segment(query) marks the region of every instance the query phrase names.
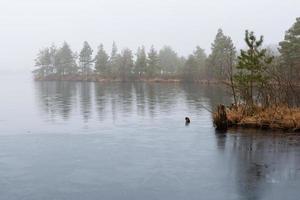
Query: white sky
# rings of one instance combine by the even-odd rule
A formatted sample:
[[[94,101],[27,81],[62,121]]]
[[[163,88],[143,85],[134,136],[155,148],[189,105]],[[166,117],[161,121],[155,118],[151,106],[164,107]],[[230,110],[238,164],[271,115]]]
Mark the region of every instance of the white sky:
[[[17,69],[32,69],[34,63],[33,61],[39,49],[48,46],[53,42],[59,45],[64,41],[68,42],[74,50],[79,51],[84,40],[88,41],[94,49],[102,42],[109,52],[114,39],[120,49],[128,47],[135,51],[138,46],[143,44],[148,48],[152,43],[157,49],[165,45],[170,45],[181,55],[186,55],[192,52],[195,46],[199,45],[209,53],[211,44],[219,27],[223,29],[225,33],[231,37],[238,48],[243,47],[244,30],[248,29],[265,36],[265,44],[276,44],[283,39],[285,31],[295,22],[295,18],[300,16],[300,0],[181,0],[90,0],[0,0],[0,70]]]

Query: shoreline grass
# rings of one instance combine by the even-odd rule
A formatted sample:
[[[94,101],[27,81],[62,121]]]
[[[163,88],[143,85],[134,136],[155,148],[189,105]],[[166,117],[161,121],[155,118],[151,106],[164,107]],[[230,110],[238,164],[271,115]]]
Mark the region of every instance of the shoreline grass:
[[[265,108],[259,106],[255,106],[250,109],[243,105],[233,106],[229,108],[226,108],[227,122],[228,127],[238,127],[251,128],[266,129],[287,131],[296,132],[300,132],[300,108],[290,108],[284,105],[278,106],[272,106]],[[219,120],[217,111],[213,114],[214,124],[216,124]]]

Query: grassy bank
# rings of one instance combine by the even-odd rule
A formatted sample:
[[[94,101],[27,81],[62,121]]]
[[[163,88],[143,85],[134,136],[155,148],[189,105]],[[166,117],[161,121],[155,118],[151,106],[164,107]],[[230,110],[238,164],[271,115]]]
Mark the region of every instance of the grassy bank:
[[[290,108],[286,106],[273,106],[268,108],[264,108],[257,106],[250,109],[242,105],[235,107],[226,108],[227,121],[228,127],[237,127],[256,128],[265,129],[282,130],[287,131],[300,132],[300,108]],[[218,113],[216,111],[213,116],[214,120],[214,123],[217,124],[219,119]]]

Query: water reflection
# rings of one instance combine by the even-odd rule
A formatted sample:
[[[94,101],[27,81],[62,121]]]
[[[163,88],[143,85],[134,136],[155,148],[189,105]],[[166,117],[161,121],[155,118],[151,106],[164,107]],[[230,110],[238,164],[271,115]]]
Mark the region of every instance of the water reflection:
[[[227,132],[216,130],[215,129],[215,134],[217,143],[216,146],[217,144],[217,149],[222,150],[220,151],[224,151],[226,146]]]
[[[79,105],[80,113],[85,123],[92,117],[92,112],[96,111],[98,116],[98,120],[102,121],[108,118],[112,117],[113,121],[117,121],[119,114],[121,118],[133,115],[153,118],[157,117],[157,113],[171,113],[175,109],[184,110],[187,114],[200,115],[204,108],[212,109],[219,102],[230,101],[223,88],[215,86],[203,86],[195,84],[179,84],[139,83],[102,83],[80,82],[35,82],[37,98],[41,109],[53,120],[55,120],[60,117],[67,121],[72,111]]]
[[[101,121],[103,121],[105,117],[105,113],[107,112],[107,100],[106,95],[107,91],[107,87],[102,86],[104,85],[97,84],[95,87],[95,95],[96,105],[96,109],[98,113],[99,119]]]
[[[92,101],[91,92],[92,88],[90,87],[94,86],[90,83],[88,82],[81,82],[80,85],[80,97],[79,95],[80,101],[80,106],[82,115],[85,122],[87,122],[89,120],[91,113],[92,105]],[[61,91],[62,93],[65,91]]]
[[[75,102],[75,98],[77,91],[76,85],[70,82],[37,82],[39,83],[35,84],[39,100],[39,104],[42,110],[49,114],[53,120],[54,120],[56,116],[59,116],[66,120],[70,117],[71,112]]]
[[[152,84],[148,85],[147,93],[148,101],[148,105],[149,113],[152,119],[153,118],[157,115],[156,107],[157,109],[156,103],[157,105],[157,93],[156,89],[157,91],[155,84]]]
[[[300,148],[299,143],[295,146],[289,144],[289,140],[285,137],[281,137],[277,135],[264,135],[262,131],[248,130],[238,130],[238,132],[221,133],[217,132],[215,133],[218,150],[223,153],[228,165],[227,168],[230,169],[230,173],[234,183],[239,199],[282,199],[288,197],[291,199],[297,199],[298,194],[286,194],[282,191],[282,187],[291,181],[295,181],[299,184],[299,156],[296,155]],[[291,197],[295,195],[295,198]]]
[[[213,85],[141,83],[101,83],[79,82],[35,82],[35,97],[32,93],[31,81],[15,88],[3,90],[8,83],[4,82],[0,86],[3,91],[1,113],[0,127],[2,135],[0,142],[0,199],[19,199],[30,193],[25,199],[35,200],[44,199],[100,199],[98,198],[127,200],[138,199],[178,200],[187,199],[191,200],[206,199],[259,199],[264,200],[299,199],[300,171],[300,145],[299,138],[274,136],[270,133],[239,130],[224,133],[214,132],[211,122],[211,114],[206,109],[212,109],[217,103],[226,103],[229,99],[223,88]],[[191,117],[191,125],[185,126],[185,116]],[[23,95],[24,99],[20,100],[11,94]]]

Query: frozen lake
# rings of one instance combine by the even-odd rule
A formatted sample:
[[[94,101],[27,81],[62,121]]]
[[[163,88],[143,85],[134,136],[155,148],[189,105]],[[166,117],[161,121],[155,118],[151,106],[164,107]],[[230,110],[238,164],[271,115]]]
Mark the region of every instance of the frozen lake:
[[[87,199],[124,200],[150,200],[247,199],[268,199],[272,200],[293,199],[298,200],[300,196],[300,143],[297,137],[274,136],[271,132],[249,131],[230,131],[226,134],[216,133],[213,127],[210,110],[218,103],[229,102],[226,92],[222,87],[190,84],[158,83],[106,83],[62,82],[32,82],[30,75],[24,76],[7,75],[2,77],[0,81],[0,199],[11,200],[47,200],[62,199],[83,200]],[[188,115],[192,122],[189,126],[185,126],[184,119]]]

